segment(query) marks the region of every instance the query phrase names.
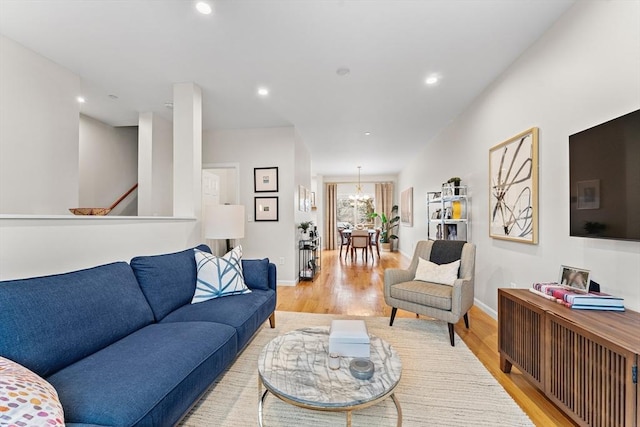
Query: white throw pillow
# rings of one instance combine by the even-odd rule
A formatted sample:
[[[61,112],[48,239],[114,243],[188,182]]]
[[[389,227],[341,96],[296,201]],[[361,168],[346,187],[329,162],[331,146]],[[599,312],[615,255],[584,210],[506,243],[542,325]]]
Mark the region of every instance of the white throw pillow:
[[[419,258],[419,260],[414,280],[442,284],[452,286],[457,278],[460,265],[460,259],[451,263],[439,265],[429,261]]]
[[[195,292],[191,302],[193,304],[224,296],[235,295],[250,293],[251,291],[244,283],[241,258],[242,254],[242,247],[238,246],[226,254],[221,258],[194,248],[197,271],[197,279]]]

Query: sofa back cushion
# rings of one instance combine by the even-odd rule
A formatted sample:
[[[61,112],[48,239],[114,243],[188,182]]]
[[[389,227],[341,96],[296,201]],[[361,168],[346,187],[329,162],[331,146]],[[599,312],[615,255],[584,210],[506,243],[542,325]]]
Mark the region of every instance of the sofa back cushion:
[[[261,259],[242,260],[242,265],[245,284],[251,289],[269,290],[269,258],[265,258]]]
[[[131,266],[143,292],[153,311],[156,321],[160,321],[169,313],[182,306],[190,303],[195,292],[197,275],[195,257],[193,249],[188,249],[180,252],[161,255],[136,257],[131,260]],[[211,253],[210,247],[201,245],[196,248],[205,252]]]
[[[131,333],[153,322],[153,314],[139,287],[130,266],[122,261],[84,270],[58,275],[0,282],[0,355],[23,365],[40,375],[46,377],[71,364],[105,347]]]

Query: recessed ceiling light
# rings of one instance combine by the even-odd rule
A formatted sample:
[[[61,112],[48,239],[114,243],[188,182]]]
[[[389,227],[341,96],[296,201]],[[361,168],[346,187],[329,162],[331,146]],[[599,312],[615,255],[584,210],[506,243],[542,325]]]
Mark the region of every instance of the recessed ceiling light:
[[[350,74],[350,69],[347,67],[341,67],[336,70],[336,74],[341,77]]]
[[[370,136],[371,134],[371,132],[365,132],[364,135],[366,136]]]
[[[201,1],[196,4],[196,8],[199,12],[203,14],[208,15],[212,13],[212,9],[211,5],[206,2],[202,1]]]
[[[269,95],[269,91],[268,89],[264,87],[260,87],[259,89],[258,87],[257,94],[260,96],[265,97]]]
[[[76,98],[78,103],[85,103],[86,101],[84,97],[80,96],[79,96]]]
[[[174,106],[172,102],[165,102],[164,104],[165,108],[169,109],[173,109]]]
[[[436,75],[432,75],[428,77],[427,77],[425,81],[426,84],[429,85],[434,85],[439,81],[439,77]]]

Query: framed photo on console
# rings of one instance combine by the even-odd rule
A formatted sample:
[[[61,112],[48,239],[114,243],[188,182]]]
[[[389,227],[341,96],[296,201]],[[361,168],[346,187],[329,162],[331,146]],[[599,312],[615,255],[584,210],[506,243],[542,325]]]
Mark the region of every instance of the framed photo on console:
[[[591,271],[562,265],[560,271],[559,284],[576,292],[580,292],[584,293],[588,292],[590,281],[590,272]]]
[[[254,168],[254,190],[256,193],[261,192],[278,192],[278,167],[267,167],[265,168]]]
[[[254,197],[254,213],[255,221],[278,221],[278,197]]]

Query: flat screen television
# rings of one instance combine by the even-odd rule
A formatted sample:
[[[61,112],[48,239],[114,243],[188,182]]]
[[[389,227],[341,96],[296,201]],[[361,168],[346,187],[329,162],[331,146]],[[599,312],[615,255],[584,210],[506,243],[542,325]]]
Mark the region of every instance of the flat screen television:
[[[569,136],[570,184],[570,236],[640,241],[640,109],[630,113]]]

